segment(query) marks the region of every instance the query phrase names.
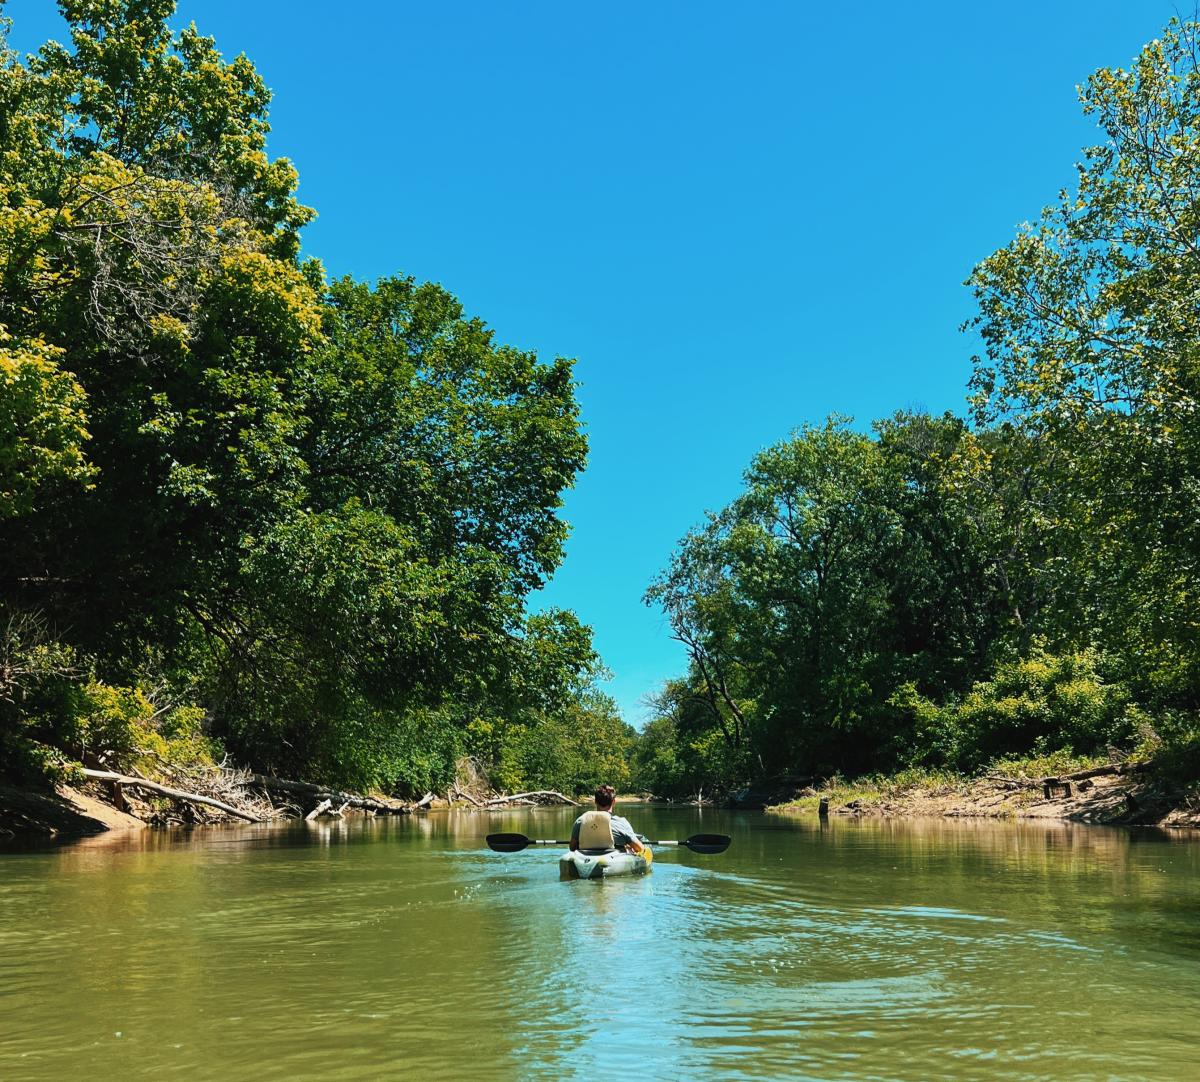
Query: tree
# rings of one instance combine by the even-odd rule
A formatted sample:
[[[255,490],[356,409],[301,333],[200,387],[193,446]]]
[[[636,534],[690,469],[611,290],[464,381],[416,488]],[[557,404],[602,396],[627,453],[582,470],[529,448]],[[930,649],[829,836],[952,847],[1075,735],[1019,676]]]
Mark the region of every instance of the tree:
[[[910,467],[928,460],[910,453],[919,426],[929,433],[937,427],[932,419],[896,419],[880,440],[852,431],[844,419],[834,418],[820,428],[807,428],[757,456],[747,472],[745,493],[683,540],[668,569],[647,593],[647,601],[663,605],[677,637],[688,646],[692,664],[687,684],[734,751],[746,748],[734,773],[791,768],[804,772],[876,763],[894,754],[893,713],[886,704],[898,684],[915,678],[911,658],[936,647],[935,613],[945,615],[944,572],[920,550],[939,532],[935,514],[917,503],[921,485]],[[913,589],[913,576],[902,569],[934,576],[925,595]],[[958,434],[950,424],[951,447]]]
[[[560,516],[561,496],[586,461],[570,359],[551,361],[502,345],[446,291],[399,276],[370,286],[347,278],[329,285],[318,262],[298,260],[300,230],[313,213],[297,202],[295,169],[266,153],[268,90],[247,58],[226,59],[193,27],[171,32],[172,0],[61,0],[71,39],[23,60],[0,42],[0,501],[0,602],[14,613],[38,612],[79,659],[80,676],[117,688],[161,683],[205,708],[209,731],[252,765],[362,785],[427,785],[446,777],[474,719],[578,707],[594,662],[589,631],[567,613],[528,618],[525,600],[561,563],[567,528]]]
[[[1096,118],[1106,141],[1085,151],[1075,193],[1066,193],[1012,241],[978,266],[970,280],[981,308],[977,324],[987,349],[974,375],[976,417],[984,424],[1007,418],[1027,439],[1050,445],[1058,460],[1053,482],[1062,495],[1056,518],[1046,528],[1069,532],[1070,574],[1080,585],[1080,638],[1090,634],[1129,661],[1123,672],[1143,693],[1175,708],[1200,705],[1200,643],[1195,619],[1200,552],[1200,430],[1197,425],[1200,319],[1195,290],[1200,262],[1196,185],[1200,170],[1200,74],[1197,24],[1172,21],[1161,38],[1146,45],[1128,70],[1099,69],[1080,90],[1084,111]]]
[[[84,446],[87,439],[85,395],[77,381],[57,365],[61,352],[38,339],[19,345],[0,327],[0,520],[29,514],[51,485],[84,486],[94,473],[85,456]]]

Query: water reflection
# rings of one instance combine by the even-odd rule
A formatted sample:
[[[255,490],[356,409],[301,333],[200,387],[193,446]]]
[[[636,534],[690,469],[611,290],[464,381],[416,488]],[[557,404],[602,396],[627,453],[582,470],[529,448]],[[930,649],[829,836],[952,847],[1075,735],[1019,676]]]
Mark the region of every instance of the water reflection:
[[[485,848],[484,834],[502,829],[560,838],[574,816],[570,810],[512,811],[101,835],[72,845],[0,855],[0,1079],[74,1078],[85,1059],[98,1077],[225,1079],[252,1071],[263,1079],[485,1078],[550,1079],[630,1070],[652,1078],[1187,1077],[1194,1064],[1194,992],[1200,985],[1200,850],[1192,835],[1076,826],[955,821],[798,820],[682,808],[636,808],[632,820],[652,837],[682,837],[704,830],[733,834],[732,849],[717,857],[663,851],[649,876],[559,883],[554,849],[496,855]]]

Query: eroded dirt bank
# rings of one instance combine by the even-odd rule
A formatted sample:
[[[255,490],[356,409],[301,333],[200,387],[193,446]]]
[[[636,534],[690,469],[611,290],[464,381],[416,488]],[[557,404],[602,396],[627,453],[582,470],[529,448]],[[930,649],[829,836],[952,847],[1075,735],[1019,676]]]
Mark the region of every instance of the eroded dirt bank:
[[[0,786],[0,838],[7,836],[30,836],[85,835],[114,830],[140,829],[148,826],[146,822],[84,792],[61,784],[53,792],[41,793]]]

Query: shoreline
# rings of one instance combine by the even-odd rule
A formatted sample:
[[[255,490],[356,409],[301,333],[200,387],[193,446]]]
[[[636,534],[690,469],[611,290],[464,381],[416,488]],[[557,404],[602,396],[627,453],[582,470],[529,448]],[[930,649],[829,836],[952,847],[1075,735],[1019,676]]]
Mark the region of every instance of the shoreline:
[[[943,775],[909,775],[827,783],[818,789],[806,788],[788,798],[778,791],[765,798],[725,806],[791,817],[822,817],[822,803],[827,816],[845,818],[926,819],[930,818],[1057,822],[1107,826],[1151,826],[1186,829],[1200,828],[1200,797],[1178,789],[1144,763],[1125,766],[1101,766],[1052,777],[1003,776],[994,774],[975,779],[949,778]],[[112,801],[110,788],[91,782],[80,788],[60,784],[50,792],[0,786],[0,841],[34,838],[63,839],[116,832],[151,829],[165,825],[131,813],[146,806],[119,808]],[[394,808],[393,814],[437,810],[503,811],[515,805],[484,807],[440,798]],[[198,821],[216,824],[238,820],[218,813]],[[625,804],[659,804],[640,795],[625,797]],[[351,814],[375,814],[357,809]]]
[[[76,786],[60,783],[44,790],[0,783],[0,843],[24,839],[45,840],[81,838],[114,832],[187,826],[334,820],[346,817],[406,815],[432,811],[468,811],[485,814],[556,804],[576,803],[559,793],[545,790],[509,795],[480,790],[476,796],[464,785],[454,785],[442,796],[429,792],[416,801],[344,791],[313,783],[231,771],[235,788],[221,782],[222,770],[213,768],[207,783],[193,776],[189,784],[196,789],[218,791],[225,800],[216,800],[202,792],[184,792],[149,779],[91,771],[89,779]]]
[[[833,785],[820,790],[808,790],[787,801],[766,804],[763,810],[770,814],[821,817],[821,804],[825,801],[828,815],[842,817],[984,819],[1067,822],[1088,825],[1200,828],[1200,798],[1178,790],[1148,768],[1148,764],[1139,764],[1119,773],[1081,771],[1052,778],[1001,777],[997,776],[949,781],[933,779],[904,780],[882,779]]]
[[[60,784],[49,790],[40,791],[0,785],[0,840],[35,838],[83,837],[115,831],[147,829],[151,824],[108,803],[94,795],[66,785]]]

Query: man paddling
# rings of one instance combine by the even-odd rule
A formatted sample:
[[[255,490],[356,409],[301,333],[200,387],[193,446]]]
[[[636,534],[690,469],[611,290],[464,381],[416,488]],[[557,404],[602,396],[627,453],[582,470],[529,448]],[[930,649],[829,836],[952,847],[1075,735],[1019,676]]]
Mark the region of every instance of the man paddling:
[[[640,853],[645,847],[627,819],[613,814],[615,803],[615,790],[613,786],[605,784],[597,788],[594,795],[596,809],[581,814],[573,824],[570,841],[570,849],[587,852],[605,852],[619,848],[632,853]]]

